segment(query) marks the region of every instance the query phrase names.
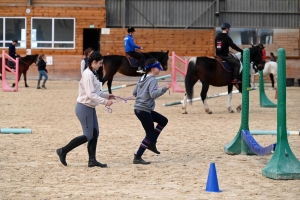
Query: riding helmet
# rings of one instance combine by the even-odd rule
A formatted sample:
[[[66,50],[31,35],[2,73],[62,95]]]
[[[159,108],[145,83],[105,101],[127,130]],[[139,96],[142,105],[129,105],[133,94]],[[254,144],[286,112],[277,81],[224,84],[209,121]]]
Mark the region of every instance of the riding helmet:
[[[128,33],[133,32],[135,32],[135,29],[133,27],[129,27],[128,29]]]
[[[18,43],[18,40],[16,38],[11,41]]]
[[[231,26],[230,25],[230,24],[225,22],[225,24],[224,22],[221,26],[221,29],[224,30],[228,28],[229,30]]]

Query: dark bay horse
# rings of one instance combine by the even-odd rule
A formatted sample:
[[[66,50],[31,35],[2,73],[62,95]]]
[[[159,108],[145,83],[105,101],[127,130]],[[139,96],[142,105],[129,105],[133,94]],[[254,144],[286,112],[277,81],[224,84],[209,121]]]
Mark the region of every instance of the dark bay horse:
[[[126,56],[116,55],[107,55],[109,56],[104,56],[103,63],[103,64],[105,71],[105,75],[102,80],[103,86],[106,81],[107,81],[108,90],[110,94],[112,93],[111,88],[114,75],[118,72],[126,76],[141,76],[142,74],[136,72],[137,68],[131,66]],[[151,58],[155,58],[156,59],[160,62],[162,66],[164,71],[166,71],[168,67],[167,63],[168,63],[169,56],[168,55],[169,51],[165,52],[153,52],[143,53],[146,59],[147,60]],[[102,72],[96,72],[100,75],[100,77]]]
[[[34,54],[36,55],[27,55],[24,57],[19,57],[19,66],[18,81],[19,81],[22,74],[23,74],[24,79],[25,83],[25,87],[30,87],[27,84],[27,79],[26,75],[30,65],[37,62],[38,54]],[[2,58],[0,58],[0,73],[2,73]],[[12,86],[13,88],[15,85],[15,83],[13,83]],[[2,78],[0,75],[0,80],[2,80]],[[6,62],[4,63],[8,63],[6,58]]]
[[[185,96],[183,101],[184,101],[182,109],[183,109],[183,113],[187,114],[186,109],[186,103],[187,99],[193,99],[193,88],[196,82],[200,80],[202,84],[202,89],[200,94],[202,102],[203,102],[206,113],[213,114],[209,107],[206,101],[207,93],[210,85],[218,87],[224,86],[228,86],[228,103],[227,108],[230,113],[234,112],[231,107],[231,103],[233,84],[230,83],[233,77],[233,73],[227,71],[221,66],[220,62],[213,58],[205,57],[194,57],[190,59],[188,66],[187,73],[185,77],[185,85],[186,93],[187,97]],[[262,53],[261,48],[260,50],[258,46],[254,46],[249,48],[250,52],[250,60],[258,66],[261,66],[265,64],[265,61],[262,60]],[[242,84],[234,84],[241,94],[242,92]],[[241,105],[236,108],[239,113],[241,110]],[[241,72],[238,79],[242,80],[242,74]]]

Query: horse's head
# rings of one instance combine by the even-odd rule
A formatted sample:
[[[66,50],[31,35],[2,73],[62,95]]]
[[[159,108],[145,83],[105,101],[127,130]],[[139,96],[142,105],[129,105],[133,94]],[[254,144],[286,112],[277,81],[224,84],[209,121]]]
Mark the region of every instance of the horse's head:
[[[164,71],[167,71],[168,67],[168,63],[169,55],[168,56],[169,51],[165,52],[161,51],[162,52],[153,52],[143,53],[146,58],[146,60],[147,60],[154,57],[156,59],[160,62],[162,66]]]
[[[168,67],[168,63],[169,55],[168,56],[169,50],[166,52],[162,52],[162,56],[160,60],[158,61],[160,62],[162,66],[164,71],[167,71]]]
[[[255,66],[257,66],[258,70],[263,70],[265,63],[265,62],[262,58],[262,49],[258,46],[253,46],[253,44],[251,48],[249,48],[250,52],[250,61],[254,63]]]

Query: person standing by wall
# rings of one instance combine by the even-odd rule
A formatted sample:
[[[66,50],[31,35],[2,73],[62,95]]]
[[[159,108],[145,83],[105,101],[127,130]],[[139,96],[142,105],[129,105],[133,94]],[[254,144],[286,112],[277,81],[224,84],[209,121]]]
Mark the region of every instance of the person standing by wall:
[[[39,57],[38,62],[38,68],[39,76],[37,84],[37,89],[46,89],[45,85],[48,78],[47,72],[48,74],[48,72],[46,68],[46,56],[43,54],[42,53]],[[42,86],[41,88],[40,86],[40,81],[41,81],[43,76],[44,76],[44,80]]]
[[[88,142],[87,148],[89,157],[88,163],[88,167],[107,167],[107,165],[101,163],[96,160],[96,154],[97,144],[99,133],[99,129],[97,116],[95,107],[100,104],[108,106],[112,105],[114,103],[110,99],[114,98],[114,95],[105,92],[101,92],[102,86],[101,82],[99,82],[94,72],[103,64],[103,57],[99,52],[95,51],[90,54],[88,61],[88,68],[84,72],[79,83],[79,93],[75,110],[76,115],[80,122],[83,130],[83,134],[73,139],[65,146],[56,150],[56,152],[59,157],[61,163],[67,167],[66,156],[70,151],[79,146],[87,142]]]

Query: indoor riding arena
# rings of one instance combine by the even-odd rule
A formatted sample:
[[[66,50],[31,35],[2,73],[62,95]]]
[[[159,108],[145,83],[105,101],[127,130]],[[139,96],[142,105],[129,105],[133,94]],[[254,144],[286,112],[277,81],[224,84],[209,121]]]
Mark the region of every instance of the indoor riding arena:
[[[20,56],[18,66],[22,66],[26,55],[44,54],[47,60],[48,80],[45,89],[36,89],[39,74],[36,63],[31,64],[27,72],[27,87],[25,87],[23,73],[17,85],[15,79],[18,73],[5,66],[8,62],[2,62],[0,137],[0,199],[7,199],[190,199],[300,199],[300,126],[299,122],[300,104],[300,83],[299,22],[300,2],[287,0],[271,1],[249,1],[242,3],[238,0],[190,0],[186,1],[102,0],[93,1],[81,0],[17,0],[13,1],[1,0],[0,5],[0,39],[1,61],[4,56],[10,59],[8,49],[13,39],[17,39],[16,51]],[[108,164],[106,168],[88,167],[87,142],[68,153],[66,159],[68,166],[62,165],[56,152],[73,138],[82,135],[82,128],[75,112],[81,75],[80,68],[84,50],[90,47],[104,56],[125,55],[123,40],[130,26],[135,27],[134,43],[143,47],[143,54],[158,51],[169,52],[168,69],[157,76],[159,88],[171,82],[173,87],[156,100],[155,110],[168,118],[168,123],[161,133],[156,145],[161,154],[146,150],[142,158],[152,163],[148,165],[133,164],[133,158],[146,134],[134,111],[133,89],[140,78],[117,73],[112,83],[112,93],[116,96],[110,108],[100,104],[96,109],[100,132],[97,146],[96,157],[99,162]],[[223,22],[231,23],[230,36],[235,44],[244,50],[243,67],[243,95],[233,88],[231,106],[234,112],[228,112],[227,86],[221,87],[209,86],[206,102],[213,114],[206,114],[203,102],[199,99],[202,85],[199,80],[193,87],[195,101],[186,104],[187,114],[183,114],[182,104],[185,94],[185,76],[191,57],[215,57],[215,39]],[[272,87],[269,75],[263,76],[263,69],[255,78],[255,86],[250,86],[248,48],[262,43],[269,63],[271,51],[276,55],[279,74],[274,74],[276,85]],[[101,91],[107,91],[108,86],[105,82]],[[242,104],[241,113],[235,109]]]

